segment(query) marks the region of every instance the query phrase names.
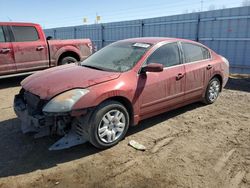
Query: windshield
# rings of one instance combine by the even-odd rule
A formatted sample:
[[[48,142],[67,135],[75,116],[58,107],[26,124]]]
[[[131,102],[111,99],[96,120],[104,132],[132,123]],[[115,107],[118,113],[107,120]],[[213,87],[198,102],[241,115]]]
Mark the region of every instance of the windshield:
[[[81,63],[82,66],[86,66],[87,67],[106,71],[123,72],[127,71],[133,68],[138,61],[149,48],[151,45],[146,43],[118,42],[107,46],[98,51],[89,57]]]

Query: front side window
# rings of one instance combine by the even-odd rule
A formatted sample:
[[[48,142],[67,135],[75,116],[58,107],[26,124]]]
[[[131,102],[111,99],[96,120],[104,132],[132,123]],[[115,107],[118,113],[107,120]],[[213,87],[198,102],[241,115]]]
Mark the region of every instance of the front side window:
[[[39,38],[36,28],[31,26],[11,26],[11,28],[13,32],[15,40],[15,42],[22,42],[37,41]]]
[[[192,62],[199,61],[203,60],[208,59],[210,58],[210,54],[209,51],[205,48],[204,47],[193,44],[187,43],[182,43],[182,45],[183,49],[186,62],[187,63]]]
[[[151,46],[150,44],[144,43],[122,42],[117,42],[103,48],[92,55],[82,62],[81,65],[87,67],[101,70],[105,71],[124,72],[129,70],[132,69],[145,53]]]
[[[147,63],[147,64],[152,63],[158,63],[164,65],[164,67],[168,67],[176,65],[181,64],[181,62],[179,52],[178,44],[176,43],[172,43],[164,45],[159,48],[148,58]]]
[[[0,42],[5,42],[5,38],[3,30],[3,29],[0,25]]]

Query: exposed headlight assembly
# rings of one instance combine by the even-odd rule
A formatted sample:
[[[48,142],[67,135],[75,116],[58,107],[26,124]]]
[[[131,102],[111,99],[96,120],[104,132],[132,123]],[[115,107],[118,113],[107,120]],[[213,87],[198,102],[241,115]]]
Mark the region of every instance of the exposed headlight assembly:
[[[86,89],[74,89],[65,92],[53,98],[47,103],[43,109],[43,112],[52,113],[68,112],[72,110],[73,105],[83,96],[85,95],[90,91]]]

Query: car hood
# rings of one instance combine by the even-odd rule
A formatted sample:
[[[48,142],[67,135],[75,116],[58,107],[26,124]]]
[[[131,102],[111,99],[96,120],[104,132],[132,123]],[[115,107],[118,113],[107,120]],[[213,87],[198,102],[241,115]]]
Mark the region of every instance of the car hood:
[[[27,91],[39,96],[41,99],[45,99],[47,100],[62,92],[75,88],[85,88],[101,83],[118,78],[120,75],[120,73],[102,71],[89,68],[80,66],[75,64],[66,65],[53,68],[38,72],[28,77],[21,82],[22,87]]]

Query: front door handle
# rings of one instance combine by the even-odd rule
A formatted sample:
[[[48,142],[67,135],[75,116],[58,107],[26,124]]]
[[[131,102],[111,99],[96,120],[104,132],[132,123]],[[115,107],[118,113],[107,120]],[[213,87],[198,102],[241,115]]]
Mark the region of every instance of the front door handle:
[[[176,80],[179,80],[183,78],[184,76],[184,74],[183,73],[179,73],[176,77]]]
[[[209,64],[208,66],[207,64],[207,70],[211,69],[212,67],[213,66]]]
[[[7,53],[8,53],[12,50],[8,48],[4,48],[0,50],[0,53],[4,54]]]
[[[35,49],[38,51],[40,51],[44,49],[44,47],[43,46],[39,46]]]

